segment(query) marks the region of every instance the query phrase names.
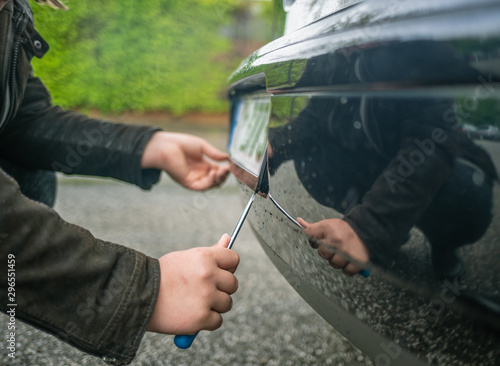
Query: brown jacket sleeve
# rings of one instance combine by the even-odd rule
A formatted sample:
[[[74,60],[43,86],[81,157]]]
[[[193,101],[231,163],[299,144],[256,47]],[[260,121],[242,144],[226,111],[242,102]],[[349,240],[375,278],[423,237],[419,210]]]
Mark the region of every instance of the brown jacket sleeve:
[[[15,258],[15,293],[8,292],[7,270],[0,271],[0,308],[4,311],[10,310],[9,304],[18,304],[15,308],[16,317],[53,334],[83,351],[105,358],[109,362],[128,364],[133,360],[153,312],[158,294],[160,275],[158,261],[129,248],[96,239],[86,230],[63,221],[57,213],[46,206],[30,200],[22,195],[16,182],[0,169],[0,263],[8,263],[8,258]]]

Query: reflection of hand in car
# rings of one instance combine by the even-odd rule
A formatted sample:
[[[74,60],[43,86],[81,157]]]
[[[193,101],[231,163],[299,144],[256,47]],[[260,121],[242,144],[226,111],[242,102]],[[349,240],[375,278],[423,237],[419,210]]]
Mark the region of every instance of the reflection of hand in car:
[[[326,246],[319,246],[318,252],[321,257],[329,261],[330,265],[337,269],[342,269],[344,273],[351,275],[358,273],[363,269],[350,261],[352,259],[362,264],[369,262],[369,254],[367,249],[360,238],[348,223],[339,219],[327,219],[311,224],[300,218],[296,220],[304,227],[306,234],[313,238],[320,240]],[[331,247],[335,252],[327,248]]]

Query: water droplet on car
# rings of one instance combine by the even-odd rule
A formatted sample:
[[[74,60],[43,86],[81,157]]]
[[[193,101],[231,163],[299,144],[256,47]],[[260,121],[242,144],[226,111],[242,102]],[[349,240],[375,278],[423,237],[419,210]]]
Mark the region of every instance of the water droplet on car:
[[[475,170],[472,176],[472,180],[475,185],[480,186],[484,183],[484,173],[481,171],[479,171]]]

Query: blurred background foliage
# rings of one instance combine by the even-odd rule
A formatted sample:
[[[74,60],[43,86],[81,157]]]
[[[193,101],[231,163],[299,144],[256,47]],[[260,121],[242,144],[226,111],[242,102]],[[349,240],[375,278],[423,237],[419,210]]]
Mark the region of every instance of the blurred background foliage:
[[[49,42],[51,49],[41,60],[33,59],[35,75],[40,77],[51,91],[54,103],[70,109],[95,110],[105,113],[160,111],[181,115],[192,112],[211,113],[226,112],[228,108],[225,94],[227,78],[245,56],[269,41],[272,35],[273,4],[269,1],[227,0],[113,0],[90,1],[81,0],[66,0],[69,11],[57,10],[32,2],[37,30]]]

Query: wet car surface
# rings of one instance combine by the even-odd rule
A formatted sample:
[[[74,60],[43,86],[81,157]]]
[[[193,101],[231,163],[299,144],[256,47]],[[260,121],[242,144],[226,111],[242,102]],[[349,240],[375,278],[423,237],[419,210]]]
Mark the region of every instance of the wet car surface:
[[[499,127],[500,29],[500,4],[495,1],[411,1],[296,1],[285,2],[288,12],[284,35],[250,56],[231,77],[232,129],[229,145],[235,175],[240,179],[243,197],[250,196],[263,159],[267,151],[270,195],[274,200],[258,197],[248,220],[267,254],[295,290],[324,318],[379,365],[492,365],[500,363],[500,276],[497,263],[500,258],[500,204],[498,174],[500,163],[500,143],[492,139],[477,141],[464,131],[463,125]],[[336,218],[348,222],[371,251],[370,277],[348,276],[330,266],[309,244],[309,239],[293,219],[301,217],[312,223]],[[462,259],[455,262],[455,252]]]

